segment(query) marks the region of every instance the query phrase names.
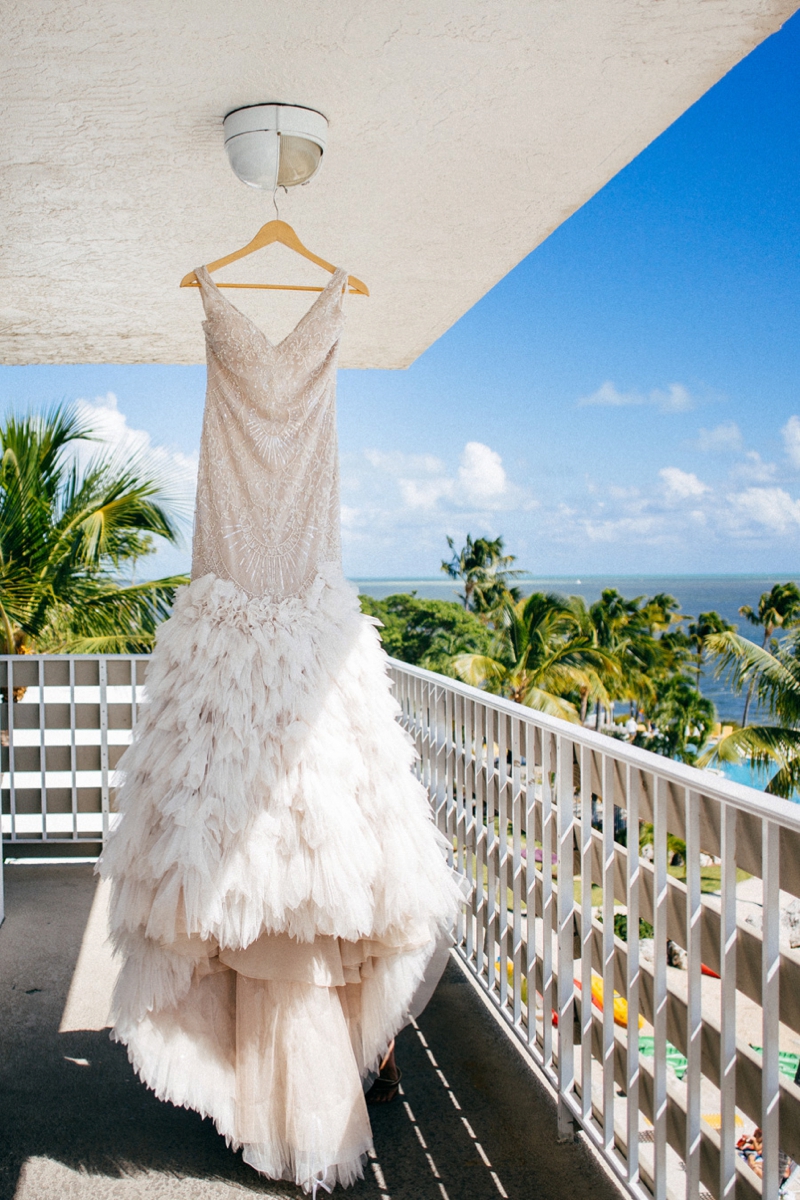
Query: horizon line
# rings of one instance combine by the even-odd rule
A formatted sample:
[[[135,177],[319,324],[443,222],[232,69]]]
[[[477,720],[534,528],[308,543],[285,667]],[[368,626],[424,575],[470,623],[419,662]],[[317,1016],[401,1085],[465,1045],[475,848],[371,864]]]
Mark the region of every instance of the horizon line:
[[[523,582],[552,579],[557,580],[570,580],[577,583],[595,579],[616,578],[642,579],[647,578],[672,579],[765,579],[777,576],[784,578],[800,578],[800,571],[748,572],[695,572],[689,573],[653,572],[622,572],[609,571],[598,573],[587,573],[578,578],[577,573],[562,575],[551,573],[530,574],[526,573],[517,577],[517,582]],[[377,576],[347,575],[347,579],[352,582],[377,583],[393,583],[410,582],[450,584],[458,587],[462,581],[454,579],[444,579],[439,576],[430,576],[406,574],[402,576]]]

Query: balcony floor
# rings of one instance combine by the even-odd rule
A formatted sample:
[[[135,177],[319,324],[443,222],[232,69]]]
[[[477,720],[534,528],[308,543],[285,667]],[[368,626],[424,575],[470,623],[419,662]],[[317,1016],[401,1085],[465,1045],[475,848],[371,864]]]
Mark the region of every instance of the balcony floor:
[[[6,919],[0,937],[0,1200],[229,1200],[247,1193],[271,1197],[300,1197],[298,1188],[266,1182],[229,1151],[210,1123],[189,1112],[160,1102],[135,1078],[122,1047],[111,1043],[100,1017],[108,995],[109,971],[99,904],[91,911],[96,888],[91,866],[74,865],[6,866]],[[398,1039],[398,1058],[404,1073],[404,1097],[372,1112],[376,1159],[368,1166],[365,1180],[350,1191],[353,1200],[489,1200],[505,1194],[513,1200],[560,1200],[568,1195],[591,1195],[594,1200],[617,1200],[620,1194],[584,1144],[556,1145],[555,1109],[547,1092],[519,1056],[456,964],[450,964],[437,992],[418,1025],[461,1110],[457,1110],[414,1027],[407,1028]]]

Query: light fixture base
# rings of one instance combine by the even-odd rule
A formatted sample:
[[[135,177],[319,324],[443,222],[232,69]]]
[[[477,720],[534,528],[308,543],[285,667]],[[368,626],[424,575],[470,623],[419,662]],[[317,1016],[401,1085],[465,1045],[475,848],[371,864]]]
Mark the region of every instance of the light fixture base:
[[[223,122],[225,147],[231,166],[238,178],[251,187],[272,191],[279,187],[290,187],[308,182],[318,171],[326,147],[328,123],[323,114],[307,107],[274,103],[261,103],[240,107],[228,113]]]

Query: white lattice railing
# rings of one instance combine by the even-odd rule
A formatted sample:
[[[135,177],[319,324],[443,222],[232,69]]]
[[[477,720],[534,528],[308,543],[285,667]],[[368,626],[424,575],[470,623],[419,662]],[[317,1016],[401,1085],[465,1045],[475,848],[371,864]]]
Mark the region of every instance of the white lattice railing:
[[[129,742],[143,695],[148,656],[106,655],[34,655],[26,656],[0,656],[0,767],[2,771],[2,834],[6,846],[73,842],[101,843],[109,828],[111,793],[115,783],[115,766]],[[8,705],[9,689],[15,695],[15,703]]]
[[[764,1131],[764,1170],[770,1196],[778,1190],[780,1150],[800,1162],[800,1090],[780,1068],[800,1045],[800,955],[789,945],[787,911],[800,892],[800,808],[494,697],[435,674],[393,660],[391,668],[403,724],[415,741],[438,823],[451,841],[453,865],[474,885],[456,949],[473,978],[557,1091],[561,1136],[581,1127],[633,1196],[748,1199],[761,1192],[760,1180],[735,1153],[735,1141],[749,1121]],[[130,738],[144,693],[147,656],[16,656],[0,658],[0,743],[3,835],[6,853],[61,852],[98,846],[112,821],[115,766]],[[685,879],[677,879],[668,869],[668,834],[686,841]],[[653,855],[627,854],[643,822],[653,824]],[[605,998],[618,993],[628,1013],[615,1005],[588,1002],[601,981]],[[686,962],[683,971],[667,964],[667,939]],[[627,919],[627,941],[615,936],[614,915]],[[653,927],[652,940],[640,937],[639,917]]]
[[[439,825],[452,845],[453,864],[474,886],[456,947],[466,967],[558,1092],[560,1135],[581,1127],[633,1196],[748,1197],[761,1193],[761,1181],[736,1152],[736,1139],[753,1123],[763,1129],[764,1194],[776,1195],[785,1153],[800,1162],[800,1090],[786,1073],[800,1044],[800,956],[783,936],[791,900],[800,896],[800,806],[771,797],[394,660],[392,671],[402,722],[418,747],[420,776],[428,787]],[[668,834],[686,841],[684,880],[668,868]],[[638,853],[643,822],[654,826],[651,858]],[[614,915],[627,917],[627,941],[615,936]],[[593,983],[596,998],[619,995],[617,1004],[590,1002]],[[653,927],[652,939],[640,938],[640,917]]]

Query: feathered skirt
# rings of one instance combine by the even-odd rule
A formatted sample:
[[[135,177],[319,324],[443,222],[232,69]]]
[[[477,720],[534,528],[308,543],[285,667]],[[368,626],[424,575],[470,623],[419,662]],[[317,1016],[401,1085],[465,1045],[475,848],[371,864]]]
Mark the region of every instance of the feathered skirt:
[[[119,819],[100,862],[99,873],[112,879],[111,934],[123,962],[114,997],[113,1036],[126,1044],[133,1067],[158,1096],[210,1116],[226,1139],[259,1171],[309,1187],[316,1180],[347,1185],[360,1176],[371,1139],[362,1083],[406,1019],[422,987],[443,964],[441,950],[455,918],[460,893],[446,863],[447,843],[432,823],[427,795],[412,773],[414,748],[400,727],[375,623],[361,614],[354,591],[333,567],[319,574],[305,594],[287,599],[251,598],[234,584],[209,575],[180,590],[172,617],[161,628],[147,674],[147,700],[132,743],[120,763]]]

